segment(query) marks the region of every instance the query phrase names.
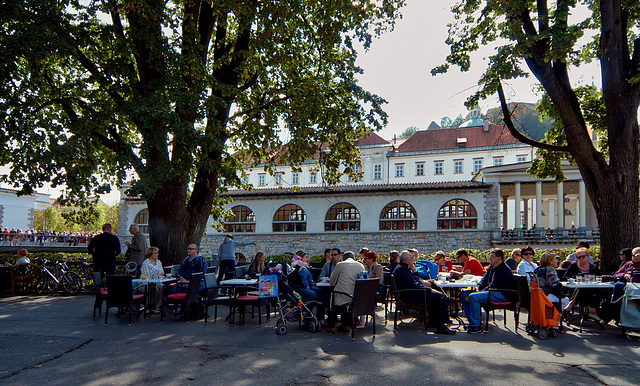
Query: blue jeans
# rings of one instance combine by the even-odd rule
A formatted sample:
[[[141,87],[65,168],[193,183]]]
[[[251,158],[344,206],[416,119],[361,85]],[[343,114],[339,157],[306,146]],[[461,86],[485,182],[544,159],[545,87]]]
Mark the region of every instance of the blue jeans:
[[[612,297],[612,301],[616,301],[617,300],[623,295],[625,290],[626,284],[625,282],[618,282],[614,284]]]
[[[488,291],[475,292],[469,291],[462,291],[460,295],[461,299],[461,304],[467,318],[470,327],[481,327],[481,305],[487,303],[489,294]],[[500,292],[492,292],[492,301],[508,301]],[[467,296],[470,300],[466,301]]]

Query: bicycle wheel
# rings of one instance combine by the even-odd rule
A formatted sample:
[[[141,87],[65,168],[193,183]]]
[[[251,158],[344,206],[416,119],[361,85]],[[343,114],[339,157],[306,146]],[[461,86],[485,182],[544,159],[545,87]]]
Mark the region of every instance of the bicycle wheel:
[[[73,272],[65,272],[62,277],[62,285],[65,292],[69,294],[76,294],[80,292],[82,288],[82,281],[80,277],[77,273]]]
[[[38,295],[41,294],[46,290],[50,291],[48,292],[53,292],[50,287],[50,283],[48,275],[44,272],[41,272],[39,278],[37,279],[36,292]]]

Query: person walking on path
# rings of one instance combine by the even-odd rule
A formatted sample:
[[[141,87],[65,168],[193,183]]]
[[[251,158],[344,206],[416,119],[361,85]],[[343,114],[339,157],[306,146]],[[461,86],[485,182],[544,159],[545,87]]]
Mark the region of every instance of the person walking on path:
[[[129,230],[129,231],[133,236],[131,243],[125,241],[125,245],[127,246],[127,250],[125,253],[127,257],[128,261],[134,261],[137,265],[138,274],[139,273],[143,262],[145,261],[145,254],[148,248],[148,246],[145,238],[139,230],[137,224],[131,224]]]
[[[119,239],[115,235],[111,234],[112,230],[111,224],[107,223],[102,226],[103,232],[92,239],[88,246],[89,253],[93,256],[94,270],[96,272],[101,272],[103,276],[105,273],[111,275],[115,274],[116,260],[116,256],[121,253],[121,247]]]
[[[250,245],[256,245],[256,242],[246,242],[248,243],[238,242],[233,240],[233,235],[228,234],[223,241],[220,246],[218,251],[219,263],[219,267],[217,281],[218,286],[224,278],[227,272],[234,272],[235,268],[235,251],[236,247]]]

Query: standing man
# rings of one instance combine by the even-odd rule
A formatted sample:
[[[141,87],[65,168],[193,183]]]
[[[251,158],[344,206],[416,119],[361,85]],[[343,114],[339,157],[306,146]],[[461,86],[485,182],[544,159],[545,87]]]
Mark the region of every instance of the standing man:
[[[465,291],[461,292],[461,304],[469,323],[468,333],[473,334],[482,332],[481,323],[481,305],[488,301],[488,291],[484,290],[489,288],[498,290],[505,289],[514,289],[514,277],[512,271],[504,262],[504,252],[500,249],[495,249],[491,251],[489,258],[491,264],[486,274],[478,284],[478,288],[479,292],[470,293]],[[501,302],[509,301],[501,292],[492,292],[492,301]]]
[[[228,233],[223,241],[220,246],[218,251],[219,263],[219,268],[217,280],[218,286],[228,272],[235,272],[235,249],[239,246],[256,245],[256,242],[246,242],[248,243],[237,242],[233,240],[234,236]]]
[[[125,241],[125,245],[127,246],[127,250],[125,254],[129,261],[134,261],[137,265],[138,274],[145,258],[145,253],[148,247],[145,237],[139,232],[137,224],[131,224],[129,229],[129,233],[133,235],[131,243]]]
[[[339,261],[340,261],[341,253],[340,249],[336,248],[332,248],[330,251],[331,260],[326,262],[323,267],[318,280],[320,281],[325,278],[329,278]]]
[[[111,224],[107,223],[102,226],[103,232],[92,239],[88,246],[88,252],[92,255],[94,264],[94,271],[104,274],[113,275],[115,272],[116,260],[116,256],[121,253],[121,247],[119,239],[115,235],[111,234],[112,230]]]

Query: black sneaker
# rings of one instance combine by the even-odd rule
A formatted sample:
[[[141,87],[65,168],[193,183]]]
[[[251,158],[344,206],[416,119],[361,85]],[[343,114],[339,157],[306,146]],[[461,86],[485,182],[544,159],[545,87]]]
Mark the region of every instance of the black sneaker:
[[[475,334],[482,333],[483,331],[481,327],[469,327],[469,330],[468,328],[467,333],[471,334]]]
[[[455,335],[456,333],[456,331],[452,330],[445,326],[441,327],[436,330],[436,334],[451,335]]]

